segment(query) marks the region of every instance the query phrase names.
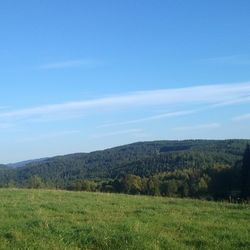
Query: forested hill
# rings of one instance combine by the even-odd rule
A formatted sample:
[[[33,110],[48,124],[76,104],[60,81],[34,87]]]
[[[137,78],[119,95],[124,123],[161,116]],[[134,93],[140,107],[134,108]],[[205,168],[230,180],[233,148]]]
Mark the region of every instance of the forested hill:
[[[184,141],[163,141],[141,142],[90,153],[80,153],[50,158],[37,162],[32,162],[20,168],[5,170],[0,172],[0,185],[5,185],[9,182],[24,183],[33,176],[40,176],[45,182],[56,183],[62,186],[69,182],[79,179],[114,179],[126,175],[131,174],[143,177],[149,177],[164,172],[170,172],[179,169],[204,169],[211,168],[215,166],[224,166],[233,167],[237,161],[241,160],[242,155],[246,146],[250,141],[244,140],[186,140]]]
[[[8,168],[8,166],[1,164],[0,165],[0,171],[3,170],[9,169]]]
[[[13,163],[7,164],[7,166],[13,168],[17,168],[25,166],[31,163],[36,163],[41,162],[49,158],[42,158],[40,159],[36,159],[24,161]]]

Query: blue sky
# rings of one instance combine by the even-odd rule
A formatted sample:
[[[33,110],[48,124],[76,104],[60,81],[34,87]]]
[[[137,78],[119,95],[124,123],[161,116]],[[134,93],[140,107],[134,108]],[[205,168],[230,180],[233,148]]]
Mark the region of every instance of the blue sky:
[[[146,0],[68,1],[64,0],[22,1],[12,0],[0,2],[0,82],[1,86],[0,97],[0,162],[5,163],[75,152],[86,152],[138,141],[165,139],[189,139],[204,138],[213,139],[236,138],[250,138],[250,31],[250,2],[246,0],[235,1],[229,0],[214,1]]]

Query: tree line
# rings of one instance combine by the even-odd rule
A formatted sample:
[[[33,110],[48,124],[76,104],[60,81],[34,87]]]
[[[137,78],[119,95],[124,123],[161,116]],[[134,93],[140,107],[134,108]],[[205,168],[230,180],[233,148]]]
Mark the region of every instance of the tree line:
[[[54,185],[52,182],[47,182],[38,176],[31,176],[23,186],[29,188],[63,188],[69,190],[80,191],[124,193],[134,195],[150,195],[157,196],[180,197],[185,197],[200,198],[212,200],[230,199],[231,200],[246,199],[244,200],[250,199],[250,147],[248,145],[244,153],[242,161],[237,162],[234,167],[221,164],[216,164],[211,168],[200,169],[192,168],[178,169],[173,171],[163,172],[147,177],[143,177],[132,174],[123,175],[118,178],[105,180],[99,179],[81,179],[69,181],[63,187]]]
[[[51,188],[84,191],[114,192],[119,193],[150,195],[203,198],[208,199],[236,199],[240,198],[245,199],[249,199],[249,184],[250,180],[249,167],[250,158],[249,147],[244,140],[228,140],[224,141],[199,141],[169,142],[164,141],[160,142],[138,143],[108,150],[95,152],[88,154],[76,154],[67,156],[57,157],[37,163],[32,163],[19,169],[12,169],[2,166],[0,169],[0,187]]]

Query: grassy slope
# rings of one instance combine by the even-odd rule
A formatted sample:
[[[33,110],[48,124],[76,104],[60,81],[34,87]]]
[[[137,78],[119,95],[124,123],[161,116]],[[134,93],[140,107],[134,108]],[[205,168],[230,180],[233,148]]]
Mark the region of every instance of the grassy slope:
[[[87,193],[60,191],[34,190],[0,189],[0,249],[122,249],[241,249],[250,249],[250,226],[249,222],[250,214],[250,205],[237,205],[185,199],[180,199],[132,196],[112,194]]]

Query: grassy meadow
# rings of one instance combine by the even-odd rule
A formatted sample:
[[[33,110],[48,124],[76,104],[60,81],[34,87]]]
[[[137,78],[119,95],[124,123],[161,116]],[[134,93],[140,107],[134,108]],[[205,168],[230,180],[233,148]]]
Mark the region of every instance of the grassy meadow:
[[[205,249],[250,249],[250,206],[234,204],[186,199],[165,198],[159,197],[131,196],[119,194],[110,194],[48,190],[0,189],[0,249],[116,249]]]

